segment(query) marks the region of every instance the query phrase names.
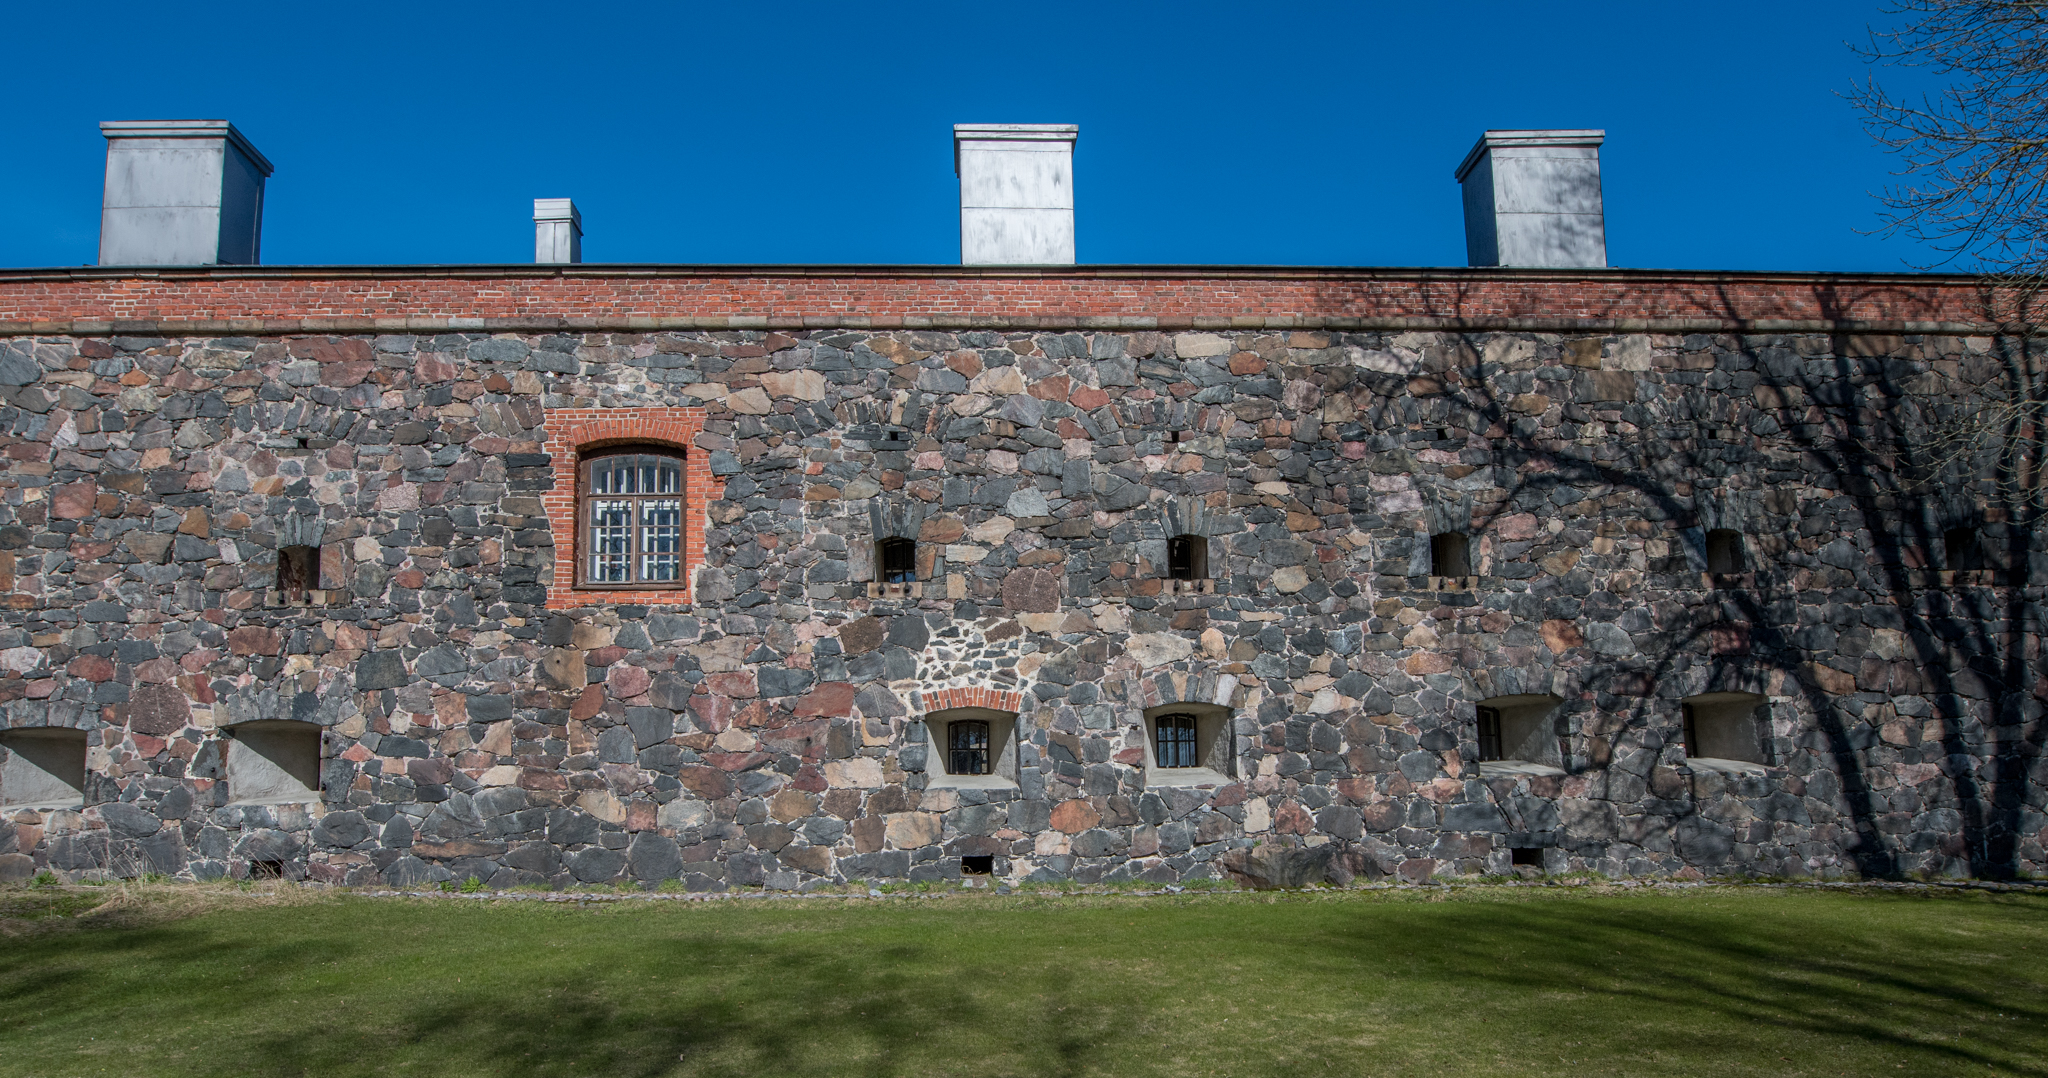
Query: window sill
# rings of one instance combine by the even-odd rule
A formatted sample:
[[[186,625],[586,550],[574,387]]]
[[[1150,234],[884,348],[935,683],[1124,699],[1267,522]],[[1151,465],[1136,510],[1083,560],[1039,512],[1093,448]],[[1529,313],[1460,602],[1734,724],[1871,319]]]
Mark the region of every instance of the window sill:
[[[1748,775],[1761,776],[1767,774],[1767,767],[1760,763],[1719,758],[1689,757],[1685,762],[1686,766],[1695,771],[1707,771],[1735,775]]]
[[[1221,786],[1232,785],[1237,781],[1230,776],[1210,768],[1156,768],[1148,769],[1145,785],[1149,788],[1180,787]]]
[[[882,583],[876,582],[868,584],[868,598],[919,598],[923,596],[922,581],[900,583]]]
[[[37,801],[0,805],[0,814],[19,812],[34,812],[43,813],[65,811],[81,811],[85,805],[81,796],[76,798],[48,801]]]
[[[231,808],[242,807],[262,807],[288,805],[320,806],[324,802],[318,793],[310,794],[289,794],[233,800],[223,807]]]
[[[927,772],[927,788],[973,789],[996,790],[1019,790],[1019,784],[1014,780],[998,775],[954,775],[949,773]]]
[[[323,608],[341,604],[345,598],[345,593],[338,589],[310,590],[301,598],[291,598],[278,589],[269,589],[265,596],[265,606],[272,608]]]
[[[1540,777],[1562,777],[1567,774],[1563,769],[1550,765],[1518,760],[1491,760],[1478,763],[1479,773],[1483,776]]]
[[[1165,578],[1163,589],[1166,593],[1176,595],[1215,594],[1215,580],[1206,578],[1194,579]]]

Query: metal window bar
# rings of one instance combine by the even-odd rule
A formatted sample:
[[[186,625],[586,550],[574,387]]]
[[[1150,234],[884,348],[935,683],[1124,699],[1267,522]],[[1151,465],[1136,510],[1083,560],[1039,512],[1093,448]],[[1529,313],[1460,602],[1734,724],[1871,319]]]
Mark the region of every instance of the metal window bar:
[[[899,538],[881,540],[879,547],[881,570],[881,579],[886,583],[908,583],[916,580],[916,544],[914,540]]]
[[[1496,761],[1504,758],[1501,715],[1498,709],[1491,707],[1479,707],[1477,711],[1478,719],[1478,737],[1479,757],[1480,761]]]
[[[957,775],[990,775],[990,723],[978,720],[958,720],[948,723],[949,757],[949,773]]]
[[[589,543],[586,579],[591,583],[675,582],[683,577],[683,474],[680,460],[663,455],[626,453],[592,461],[588,481]]]
[[[1199,766],[1196,738],[1196,717],[1188,714],[1168,714],[1155,719],[1155,758],[1160,768],[1190,768]]]

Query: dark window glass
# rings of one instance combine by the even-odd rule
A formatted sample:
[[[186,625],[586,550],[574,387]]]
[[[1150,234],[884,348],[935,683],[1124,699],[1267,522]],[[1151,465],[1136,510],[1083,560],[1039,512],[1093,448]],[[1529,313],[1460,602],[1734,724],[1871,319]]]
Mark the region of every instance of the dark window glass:
[[[279,549],[277,568],[277,587],[287,601],[305,601],[318,583],[319,552],[317,548],[309,546],[286,546]]]
[[[1684,750],[1689,757],[1696,757],[1700,756],[1695,710],[1692,704],[1682,704]]]
[[[948,723],[949,773],[957,775],[990,775],[990,723],[978,720],[959,720]]]
[[[608,454],[586,462],[583,469],[587,547],[584,559],[585,583],[593,584],[675,583],[681,581],[683,569],[683,471],[680,457],[642,451]]]
[[[1477,711],[1478,719],[1478,738],[1479,758],[1483,761],[1494,761],[1503,759],[1502,730],[1501,717],[1498,709],[1490,707],[1478,707]]]
[[[1745,571],[1741,533],[1730,529],[1715,529],[1706,533],[1706,552],[1707,571],[1712,574],[1733,574]]]
[[[1185,580],[1205,579],[1208,574],[1206,562],[1206,537],[1184,535],[1170,538],[1168,542],[1168,575],[1170,579]]]
[[[1471,575],[1468,538],[1463,532],[1449,532],[1431,535],[1432,575],[1442,577],[1465,577]]]
[[[878,544],[881,578],[885,583],[907,583],[916,580],[916,544],[914,540],[900,538],[884,539]]]
[[[1155,758],[1160,768],[1188,768],[1200,766],[1196,743],[1196,720],[1193,715],[1183,714],[1160,715],[1155,721]]]
[[[1976,529],[1967,527],[1946,530],[1943,537],[1945,568],[1954,571],[1968,571],[1982,568],[1981,547]]]

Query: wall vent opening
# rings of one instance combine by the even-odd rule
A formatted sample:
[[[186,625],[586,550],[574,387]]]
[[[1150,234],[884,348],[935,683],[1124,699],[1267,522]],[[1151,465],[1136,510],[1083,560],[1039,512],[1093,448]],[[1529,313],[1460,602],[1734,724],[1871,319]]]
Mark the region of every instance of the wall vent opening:
[[[994,859],[992,855],[966,855],[961,858],[961,871],[967,875],[990,875],[993,871],[993,863]]]
[[[1510,858],[1512,866],[1534,866],[1540,868],[1543,864],[1543,850],[1539,847],[1513,847],[1510,851]]]
[[[1175,580],[1199,580],[1208,578],[1207,540],[1204,536],[1182,535],[1168,539],[1168,577]]]
[[[1439,577],[1463,578],[1472,575],[1469,538],[1464,532],[1444,532],[1431,535],[1430,542],[1432,575]]]
[[[1734,574],[1746,571],[1746,564],[1741,533],[1731,529],[1714,529],[1706,533],[1705,548],[1708,573],[1717,575]]]
[[[307,603],[319,583],[320,549],[312,546],[286,546],[279,548],[277,562],[277,589],[286,603]]]
[[[1953,571],[1975,571],[1983,568],[1983,553],[1979,533],[1975,527],[1961,527],[1946,530],[1943,534],[1944,568]]]

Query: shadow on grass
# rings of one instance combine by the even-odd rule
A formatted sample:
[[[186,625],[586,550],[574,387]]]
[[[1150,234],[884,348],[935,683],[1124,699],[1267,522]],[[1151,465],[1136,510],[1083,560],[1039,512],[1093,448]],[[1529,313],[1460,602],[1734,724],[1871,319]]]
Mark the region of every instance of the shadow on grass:
[[[0,1009],[34,1019],[10,1038],[22,1052],[0,1072],[49,1073],[71,1043],[146,1024],[154,1074],[333,1074],[416,1067],[431,1073],[663,1075],[1168,1073],[1175,1055],[1237,1074],[1294,1072],[1319,1056],[1328,1063],[1359,1033],[1387,1034],[1376,1058],[1398,1070],[1447,1045],[1503,1054],[1559,1036],[1574,1020],[1599,1028],[1593,1054],[1611,1066],[1665,1052],[1708,1066],[1756,1062],[1754,1040],[1844,1054],[1882,1050],[1926,1067],[2039,1074],[2048,1012],[2035,965],[1995,956],[1999,925],[2041,919],[2048,902],[1930,899],[1859,895],[1709,903],[1653,899],[1412,902],[1041,903],[946,909],[600,913],[348,903],[30,940],[0,957]],[[1271,1018],[1217,1025],[1239,1005],[1269,1007]]]

